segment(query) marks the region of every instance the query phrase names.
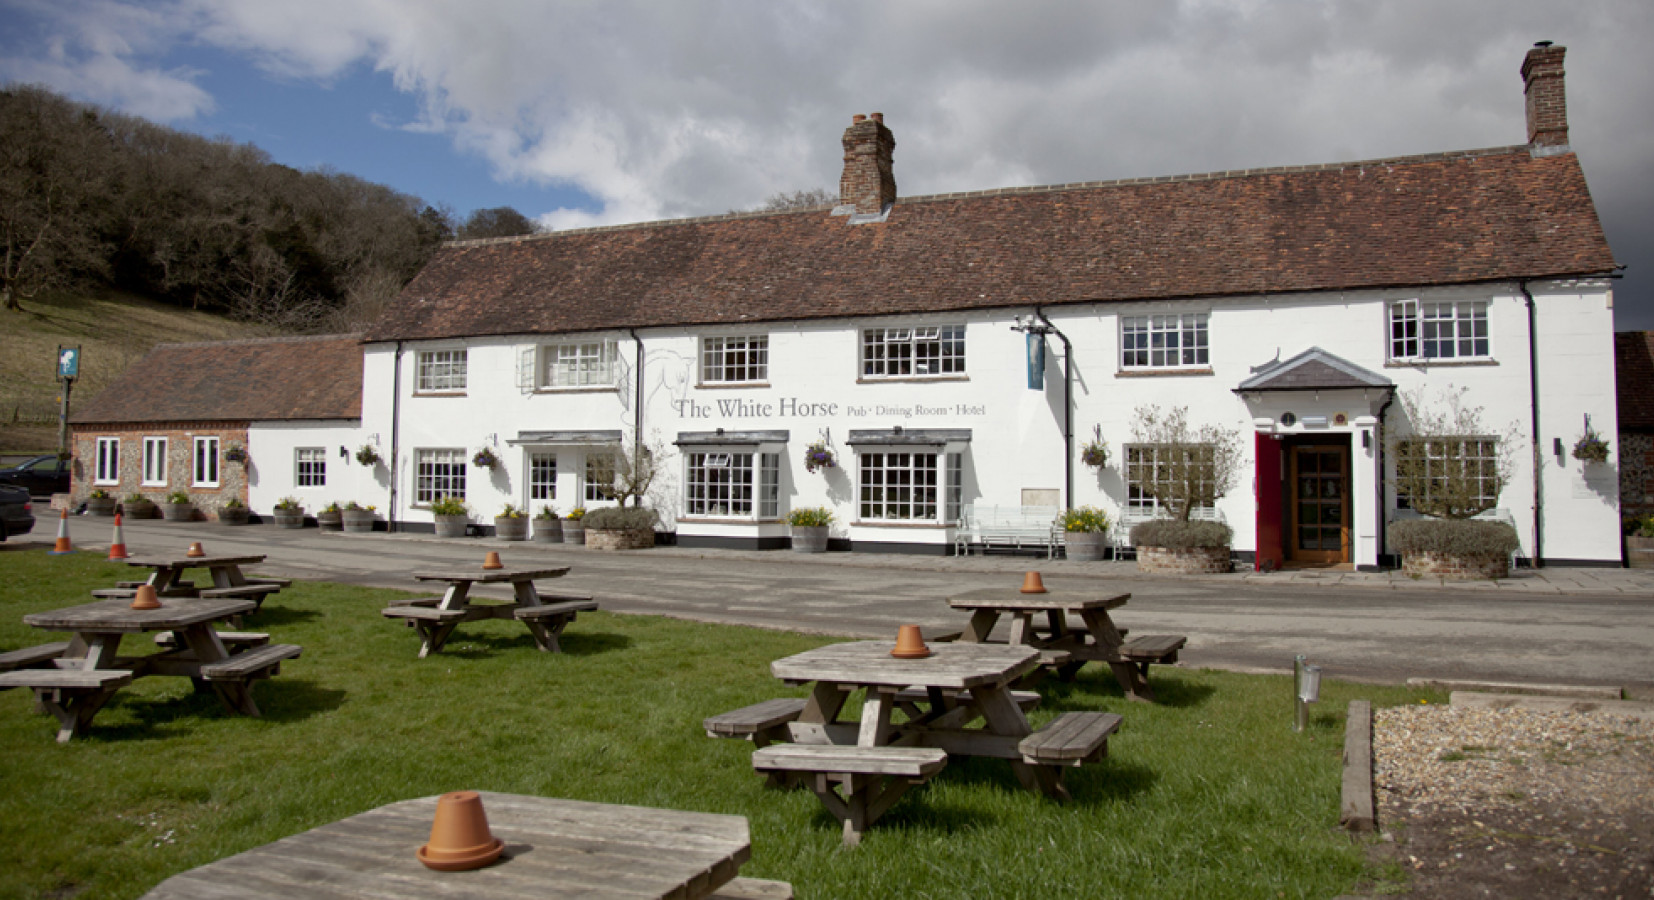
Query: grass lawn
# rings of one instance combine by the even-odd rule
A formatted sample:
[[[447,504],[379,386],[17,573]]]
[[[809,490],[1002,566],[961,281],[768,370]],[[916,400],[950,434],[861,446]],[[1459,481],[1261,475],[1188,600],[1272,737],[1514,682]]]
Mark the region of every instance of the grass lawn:
[[[229,717],[211,694],[195,695],[186,679],[155,677],[135,681],[96,716],[88,738],[56,745],[54,718],[33,713],[27,691],[0,691],[0,897],[135,898],[171,874],[393,801],[465,788],[743,815],[751,824],[753,855],[742,874],[790,881],[800,898],[943,897],[1332,897],[1364,876],[1363,848],[1336,827],[1344,710],[1350,698],[1370,698],[1378,705],[1445,699],[1429,692],[1327,681],[1307,732],[1291,731],[1290,679],[1160,667],[1150,674],[1161,704],[1127,702],[1103,666],[1088,666],[1075,684],[1045,684],[1035,726],[1061,711],[1096,708],[1125,716],[1106,761],[1068,773],[1075,802],[1064,806],[1021,789],[1002,760],[953,760],[939,777],[905,797],[852,851],[841,848],[839,828],[809,791],[766,791],[750,766],[750,744],[704,737],[703,717],[781,694],[805,695],[768,675],[770,660],[831,641],[817,637],[641,616],[585,614],[563,635],[564,655],[539,653],[521,624],[495,620],[464,625],[441,654],[419,661],[415,633],[377,612],[402,592],[299,582],[271,598],[244,626],[305,647],[303,656],[254,689],[263,719]],[[25,613],[88,602],[88,591],[132,574],[89,553],[54,558],[41,550],[0,550],[0,651],[42,643],[51,637],[20,622]],[[128,637],[128,651],[150,639]]]

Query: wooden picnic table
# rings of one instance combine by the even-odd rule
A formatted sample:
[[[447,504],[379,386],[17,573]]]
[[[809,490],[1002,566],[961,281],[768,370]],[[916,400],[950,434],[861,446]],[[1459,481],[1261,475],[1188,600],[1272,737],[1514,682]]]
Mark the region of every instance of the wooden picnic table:
[[[250,583],[240,568],[263,562],[267,557],[262,554],[230,555],[190,557],[183,554],[172,556],[156,556],[134,557],[125,560],[129,566],[148,568],[153,570],[147,581],[161,596],[176,595],[194,596],[200,589],[192,585],[187,587],[181,586],[181,577],[186,570],[194,568],[208,569],[214,588],[242,587]]]
[[[60,721],[59,743],[83,733],[92,719],[118,689],[138,677],[153,675],[183,676],[196,680],[198,686],[209,684],[229,711],[256,717],[260,713],[250,693],[250,680],[276,675],[282,660],[298,656],[300,649],[297,645],[262,645],[231,654],[212,623],[248,613],[256,606],[252,600],[232,597],[198,598],[168,597],[158,609],[132,609],[128,600],[112,599],[23,616],[25,624],[48,631],[74,633],[66,648],[50,668],[32,668],[0,673],[0,688],[31,687],[42,705]],[[163,631],[172,632],[171,648],[153,654],[124,656],[119,653],[124,635]]]
[[[230,896],[281,898],[487,897],[497,899],[575,897],[660,898],[744,897],[791,898],[790,885],[737,878],[739,869],[751,856],[748,823],[744,817],[486,792],[479,792],[490,829],[506,846],[498,862],[471,871],[447,872],[429,870],[416,859],[416,850],[428,841],[437,801],[435,796],[397,802],[255,848],[171,877],[144,896],[149,900],[216,900]]]
[[[1024,593],[1016,588],[983,588],[952,597],[948,601],[952,608],[971,611],[971,620],[958,639],[962,642],[981,643],[992,641],[992,632],[1002,617],[1010,617],[1008,643],[1032,647],[1042,652],[1042,664],[1053,669],[1065,680],[1072,680],[1087,660],[1107,664],[1128,698],[1152,702],[1154,695],[1146,677],[1150,662],[1172,662],[1187,639],[1179,635],[1145,636],[1127,642],[1108,611],[1125,606],[1131,595],[1124,592],[1050,590],[1044,593]],[[1077,616],[1085,624],[1077,629],[1070,624],[1069,615]]]
[[[404,619],[419,630],[422,640],[419,658],[439,652],[459,624],[483,619],[514,619],[524,623],[542,652],[560,652],[559,636],[581,611],[595,611],[599,605],[589,597],[542,596],[534,585],[536,580],[561,577],[569,571],[569,567],[483,569],[479,566],[417,572],[412,575],[417,580],[447,582],[447,587],[442,597],[408,602],[391,606],[382,611],[384,617]],[[481,604],[472,602],[471,589],[474,584],[509,584],[513,591],[513,601],[505,604]]]

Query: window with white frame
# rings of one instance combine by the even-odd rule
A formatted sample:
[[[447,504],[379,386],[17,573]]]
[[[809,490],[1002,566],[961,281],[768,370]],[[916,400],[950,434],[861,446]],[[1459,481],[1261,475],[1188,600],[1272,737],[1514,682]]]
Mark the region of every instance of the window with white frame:
[[[415,450],[415,504],[428,505],[446,497],[464,499],[466,495],[466,472],[467,456],[464,448],[427,448]]]
[[[107,485],[118,484],[120,479],[120,439],[113,437],[99,437],[96,442],[96,462],[94,484]]]
[[[600,453],[588,453],[585,460],[585,481],[582,494],[584,502],[589,503],[601,502],[612,499],[605,491],[612,491],[616,473],[613,453]]]
[[[706,384],[729,384],[763,382],[767,380],[768,338],[764,335],[727,337],[703,337],[701,345],[701,383]]]
[[[297,487],[324,487],[326,483],[326,452],[324,447],[302,447],[295,449],[296,483]]]
[[[200,487],[217,487],[219,483],[219,438],[215,436],[198,436],[194,438],[193,448],[192,485]]]
[[[860,479],[858,517],[865,521],[938,521],[940,473],[938,467],[938,453],[933,451],[883,450],[867,450],[859,452],[859,473]]]
[[[540,388],[613,387],[617,382],[618,346],[614,340],[597,340],[542,346],[540,350]]]
[[[164,437],[145,437],[143,441],[142,482],[143,486],[166,486],[168,482],[167,466],[168,440]]]
[[[1389,306],[1389,358],[1394,361],[1488,359],[1491,353],[1486,301],[1444,301],[1432,302],[1410,299],[1392,302]]]
[[[416,390],[420,393],[452,393],[465,391],[467,384],[467,351],[463,349],[420,351],[417,356]]]
[[[1120,317],[1121,339],[1121,368],[1126,369],[1142,368],[1148,369],[1205,368],[1209,366],[1207,313],[1184,313]]]
[[[963,496],[963,472],[962,453],[947,453],[946,458],[947,468],[945,522],[959,522]]]
[[[1398,442],[1395,462],[1398,472],[1398,480],[1422,488],[1422,500],[1435,502],[1416,504],[1411,496],[1398,487],[1395,499],[1397,509],[1413,509],[1417,505],[1433,505],[1446,504],[1459,509],[1492,509],[1497,505],[1499,482],[1499,455],[1497,438],[1478,436],[1449,436],[1436,438],[1405,440]],[[1402,476],[1402,471],[1408,471],[1413,477]]]
[[[754,454],[750,452],[695,451],[686,454],[685,515],[752,518],[754,514]]]
[[[557,457],[555,453],[542,451],[528,453],[529,467],[529,500],[534,501],[550,501],[556,499]]]
[[[929,377],[965,374],[965,328],[962,324],[900,328],[870,328],[862,330],[862,374],[863,378]]]
[[[779,453],[761,453],[759,475],[759,504],[758,515],[760,519],[774,519],[780,516],[780,488],[779,484],[780,458]]]
[[[1215,447],[1201,446],[1186,449],[1150,444],[1127,444],[1125,448],[1126,511],[1142,516],[1172,515],[1174,508],[1164,497],[1185,493],[1203,496],[1211,479]],[[1213,506],[1209,503],[1193,505],[1192,513],[1212,512]],[[1189,478],[1193,486],[1179,486],[1174,483],[1179,478]],[[1193,454],[1193,459],[1186,456],[1179,460],[1178,453]]]

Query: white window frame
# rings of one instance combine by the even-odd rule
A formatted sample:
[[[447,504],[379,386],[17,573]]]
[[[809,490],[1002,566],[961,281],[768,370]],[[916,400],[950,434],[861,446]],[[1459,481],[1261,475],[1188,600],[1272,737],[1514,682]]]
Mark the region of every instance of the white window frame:
[[[415,389],[417,394],[462,394],[466,391],[468,382],[468,352],[466,348],[422,350],[416,354],[416,368]]]
[[[555,451],[542,449],[538,450],[530,449],[527,454],[528,475],[525,480],[528,486],[528,500],[530,504],[537,502],[546,503],[557,500],[558,455]]]
[[[118,485],[120,480],[120,437],[98,437],[96,441],[96,463],[94,485]]]
[[[1137,443],[1124,445],[1122,474],[1126,487],[1125,511],[1135,517],[1158,517],[1172,514],[1171,508],[1141,487],[1146,482],[1165,481],[1162,468],[1162,455],[1173,449],[1165,445]],[[1194,504],[1191,509],[1191,518],[1201,518],[1215,514],[1215,504]],[[1212,445],[1197,445],[1215,451]]]
[[[701,338],[700,381],[702,385],[759,384],[768,381],[768,335],[709,336]]]
[[[296,447],[295,452],[295,484],[298,489],[326,487],[326,463],[327,455],[325,447]]]
[[[945,452],[939,446],[905,446],[885,445],[857,448],[857,483],[856,506],[858,521],[907,523],[946,524]]]
[[[618,385],[618,342],[613,339],[599,339],[543,345],[538,348],[537,387],[542,390],[612,389]]]
[[[1492,489],[1498,478],[1499,449],[1497,436],[1485,435],[1466,435],[1429,438],[1408,438],[1401,440],[1397,449],[1398,456],[1409,453],[1414,446],[1424,444],[1426,454],[1426,478],[1441,479],[1467,477],[1472,478],[1478,483],[1477,504],[1485,504],[1488,509],[1496,508],[1499,500],[1497,492]],[[1395,509],[1402,510],[1413,510],[1410,496],[1398,489],[1395,493]],[[1450,448],[1474,450],[1473,454],[1447,455]],[[1477,470],[1473,475],[1463,470],[1473,467]],[[1438,468],[1442,472],[1439,476],[1434,473]],[[1462,470],[1450,474],[1449,469]]]
[[[1148,370],[1210,369],[1209,338],[1209,312],[1162,313],[1119,317],[1121,370],[1143,369]]]
[[[1412,298],[1390,302],[1387,306],[1387,358],[1393,362],[1483,361],[1493,359],[1487,300],[1425,300]]]
[[[613,487],[612,477],[614,472],[615,458],[619,450],[593,450],[585,454],[580,495],[582,499],[582,506],[588,509],[593,508],[593,504],[614,503],[613,499],[604,495],[601,487]],[[607,468],[611,475],[610,482],[602,482],[595,477],[594,468]]]
[[[414,453],[415,465],[414,475],[415,479],[414,502],[416,506],[428,506],[444,497],[466,498],[466,471],[470,461],[464,447],[458,448],[416,448]]]
[[[902,379],[958,378],[966,375],[966,328],[964,324],[863,328],[861,334],[861,378],[865,380]]]
[[[682,516],[690,518],[711,518],[752,522],[777,520],[780,516],[780,452],[768,452],[758,445],[725,446],[699,446],[683,449],[683,487]]]
[[[192,467],[191,466],[192,487],[220,487],[220,438],[216,436],[195,436],[193,440]]]
[[[145,436],[143,440],[143,452],[141,482],[142,486],[153,487],[168,487],[168,438],[163,436]]]

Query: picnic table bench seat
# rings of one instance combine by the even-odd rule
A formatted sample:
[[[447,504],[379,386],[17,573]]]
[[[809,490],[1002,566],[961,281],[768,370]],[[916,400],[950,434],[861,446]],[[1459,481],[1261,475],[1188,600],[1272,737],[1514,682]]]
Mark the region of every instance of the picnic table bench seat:
[[[262,576],[245,576],[243,579],[246,584],[253,585],[269,585],[284,589],[290,587],[292,583],[291,579],[287,579]]]
[[[842,822],[844,845],[857,845],[863,832],[888,810],[911,785],[922,784],[946,766],[948,753],[940,748],[801,744],[778,744],[753,751],[753,767],[766,775],[805,776],[829,813]]]
[[[463,620],[467,615],[467,610],[461,609],[448,610],[439,608],[434,605],[409,605],[387,606],[381,612],[386,618],[401,618],[410,620],[443,622]]]
[[[1151,664],[1172,664],[1178,662],[1178,651],[1186,645],[1187,637],[1183,635],[1144,635],[1124,642],[1116,649],[1118,654],[1127,664],[1136,666],[1145,681]]]
[[[1077,766],[1106,756],[1108,737],[1119,728],[1122,718],[1119,714],[1096,712],[1068,712],[1057,717],[1019,742],[1018,749],[1022,754],[1024,762],[1036,765],[1060,765]]]
[[[597,611],[599,604],[587,596],[586,598],[571,598],[557,602],[543,603],[538,606],[517,606],[512,613],[517,620],[532,620],[544,618],[566,616],[572,620],[579,611]]]
[[[298,644],[268,644],[237,652],[220,661],[201,665],[198,672],[202,680],[213,687],[223,701],[245,715],[257,718],[261,715],[252,697],[250,686],[252,680],[269,678],[279,673],[281,661],[299,657],[302,649]],[[234,686],[237,690],[227,690],[225,686]]]
[[[0,673],[0,690],[20,687],[33,689],[36,701],[36,710],[50,712],[59,722],[57,743],[66,743],[86,729],[96,712],[101,709],[120,687],[130,684],[135,676],[132,672],[122,669],[100,669],[54,668],[29,668]]]
[[[733,879],[708,896],[709,900],[793,900],[794,894],[791,883],[773,880],[738,877]]]
[[[894,694],[897,705],[906,708],[913,704],[929,702],[930,698],[929,691],[924,688],[906,688]],[[1013,690],[1009,692],[1013,701],[1026,713],[1037,708],[1043,699],[1037,691],[1023,690]],[[965,692],[943,690],[944,695],[950,695],[956,698]],[[909,709],[910,714],[916,714],[918,709]]]
[[[250,584],[208,588],[203,588],[198,593],[199,597],[210,598],[246,598],[254,600],[255,604],[260,604],[267,595],[278,592],[281,588],[277,585],[263,584]]]
[[[48,667],[68,649],[68,641],[59,641],[11,651],[0,653],[0,673],[21,669],[34,668],[44,666]]]
[[[269,633],[251,632],[219,631],[217,636],[227,649],[247,649],[264,646],[269,643],[270,637]],[[162,631],[155,635],[154,641],[159,647],[174,648],[179,647],[179,637],[175,631]]]
[[[703,727],[709,737],[736,738],[752,741],[757,747],[762,748],[788,735],[787,725],[797,719],[805,708],[806,700],[802,698],[776,698],[703,719]]]

